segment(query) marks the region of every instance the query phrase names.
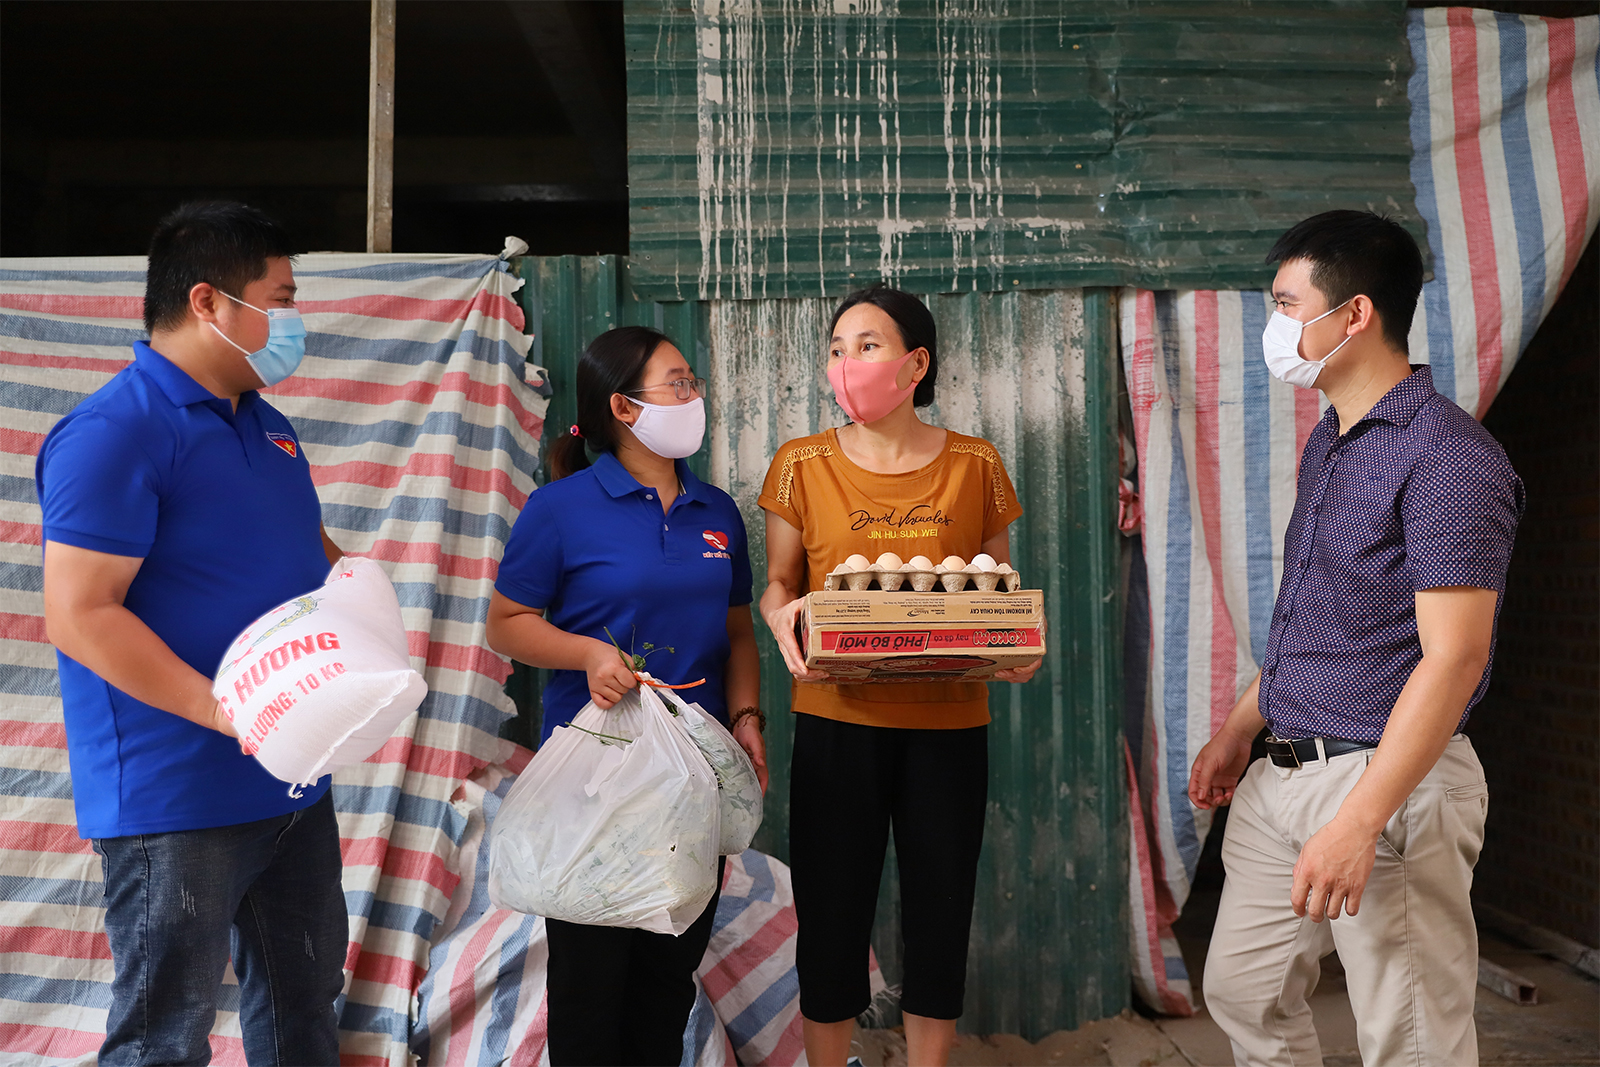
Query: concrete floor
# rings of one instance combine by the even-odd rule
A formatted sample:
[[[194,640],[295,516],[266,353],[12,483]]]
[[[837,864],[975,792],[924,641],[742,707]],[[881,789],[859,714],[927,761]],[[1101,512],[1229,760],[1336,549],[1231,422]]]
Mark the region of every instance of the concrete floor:
[[[1480,986],[1474,1015],[1478,1027],[1480,1063],[1486,1066],[1501,1065],[1580,1067],[1600,1064],[1600,982],[1557,960],[1523,948],[1487,930],[1480,930],[1480,955],[1536,983],[1539,1004],[1520,1006]],[[1222,1067],[1233,1063],[1230,1045],[1218,1026],[1204,1011],[1204,991],[1200,980],[1220,892],[1220,883],[1199,889],[1190,898],[1175,929],[1202,1011],[1189,1019],[1156,1019],[1156,1026],[1178,1046],[1188,1063],[1200,1067]],[[1360,1067],[1355,1027],[1341,968],[1335,955],[1324,961],[1324,973],[1311,1002],[1326,1067]]]
[[[1480,955],[1536,983],[1539,1004],[1522,1007],[1480,986],[1475,1011],[1483,1067],[1600,1067],[1600,982],[1565,964],[1482,931]],[[1191,1018],[1144,1018],[1130,1012],[1069,1032],[1061,1031],[1033,1044],[1016,1035],[961,1035],[950,1059],[953,1067],[1229,1067],[1234,1063],[1228,1039],[1203,1008],[1204,995],[1195,981],[1201,1012]],[[1331,956],[1311,1003],[1327,1067],[1359,1067],[1355,1023],[1347,997],[1343,971]],[[896,1030],[859,1031],[855,1050],[866,1067],[902,1067],[906,1064],[904,1036]],[[1184,933],[1209,928],[1216,903],[1202,896],[1189,907],[1177,931],[1191,975],[1202,976],[1206,941]]]
[[[1151,1021],[1129,1011],[1119,1016],[1090,1023],[1074,1031],[1058,1031],[1033,1044],[1014,1034],[984,1035],[959,1034],[950,1058],[951,1067],[1140,1067],[1187,1067],[1188,1062],[1176,1044]],[[907,1067],[904,1033],[898,1028],[891,1030],[859,1030],[851,1052],[862,1060],[863,1067]]]
[[[1600,1064],[1600,982],[1560,962],[1509,943],[1488,932],[1480,932],[1480,955],[1533,981],[1538,987],[1539,1004],[1522,1007],[1479,986],[1475,1014],[1479,1039],[1480,1062],[1484,1065],[1575,1067]],[[1355,1022],[1349,1004],[1342,972],[1332,960],[1310,1002],[1323,1049],[1325,1067],[1357,1067],[1362,1063],[1357,1049]],[[1227,1037],[1203,1010],[1189,1019],[1156,1019],[1154,1024],[1178,1047],[1187,1062],[1198,1067],[1223,1067],[1234,1063]]]

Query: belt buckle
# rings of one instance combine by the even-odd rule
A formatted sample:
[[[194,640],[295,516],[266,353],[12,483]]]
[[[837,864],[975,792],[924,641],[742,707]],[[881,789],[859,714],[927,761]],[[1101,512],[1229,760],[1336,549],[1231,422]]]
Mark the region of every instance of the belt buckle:
[[[1294,742],[1279,738],[1272,734],[1269,734],[1267,740],[1270,743],[1276,743],[1286,746],[1289,754],[1294,761],[1293,765],[1295,769],[1303,769],[1303,764],[1294,746]]]

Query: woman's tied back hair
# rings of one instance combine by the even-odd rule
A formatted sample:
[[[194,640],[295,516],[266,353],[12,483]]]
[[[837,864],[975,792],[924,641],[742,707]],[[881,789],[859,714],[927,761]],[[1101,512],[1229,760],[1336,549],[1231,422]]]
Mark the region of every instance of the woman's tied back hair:
[[[661,345],[673,343],[664,333],[644,326],[626,326],[607,331],[594,338],[581,356],[576,369],[577,434],[563,433],[549,446],[548,455],[552,478],[559,479],[590,466],[586,448],[601,453],[615,453],[618,446],[617,421],[610,408],[610,397],[616,393],[626,394],[639,388],[649,361]]]
[[[1330,308],[1338,307],[1359,294],[1371,299],[1381,321],[1384,340],[1400,352],[1408,353],[1408,337],[1424,277],[1424,262],[1415,240],[1394,219],[1367,211],[1335,210],[1307,218],[1281,235],[1266,257],[1268,263],[1304,259],[1311,265],[1310,282],[1327,300]]]
[[[832,337],[842,315],[851,308],[864,303],[871,304],[883,311],[897,324],[903,344],[908,352],[924,347],[929,353],[928,371],[914,389],[913,400],[914,407],[925,407],[934,403],[938,364],[936,327],[932,314],[923,302],[914,295],[879,283],[851,293],[845,297],[834,313],[829,325],[828,337]]]
[[[159,222],[149,246],[143,321],[148,332],[178,328],[188,315],[189,293],[194,286],[203,282],[240,299],[245,286],[266,276],[269,258],[291,258],[296,254],[285,228],[262,211],[238,202],[191,202],[182,205]]]

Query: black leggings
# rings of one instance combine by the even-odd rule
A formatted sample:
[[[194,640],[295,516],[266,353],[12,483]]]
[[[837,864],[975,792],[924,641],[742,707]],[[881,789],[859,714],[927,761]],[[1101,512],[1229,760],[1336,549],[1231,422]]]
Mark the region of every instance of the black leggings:
[[[594,926],[547,919],[548,961],[548,1044],[550,1063],[556,1067],[639,1065],[643,1067],[673,1067],[682,1062],[684,1031],[696,998],[693,976],[702,961],[711,935],[726,860],[718,860],[718,890],[693,925],[678,937],[630,928]]]
[[[813,1022],[830,1023],[854,1018],[869,1007],[868,952],[890,827],[894,833],[900,883],[904,942],[903,1011],[936,1019],[956,1019],[962,1014],[969,935],[987,797],[987,727],[946,730],[902,729],[859,725],[803,714],[797,716],[791,775],[790,850],[798,922],[797,959],[802,1015]]]

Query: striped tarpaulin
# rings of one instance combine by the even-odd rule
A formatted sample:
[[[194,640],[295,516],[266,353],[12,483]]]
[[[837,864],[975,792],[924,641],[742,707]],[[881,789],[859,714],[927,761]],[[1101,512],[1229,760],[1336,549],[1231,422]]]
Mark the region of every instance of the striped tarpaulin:
[[[428,965],[431,943],[460,877],[456,854],[470,817],[453,799],[468,774],[516,755],[496,731],[513,709],[502,688],[509,666],[482,641],[487,602],[504,540],[533,483],[545,403],[542,371],[524,363],[529,344],[513,294],[520,283],[499,259],[479,256],[307,255],[296,264],[310,353],[299,373],[269,393],[294,423],[310,457],[329,533],[345,550],[383,560],[399,594],[415,665],[424,671],[431,692],[419,711],[366,763],[337,775],[334,792],[343,843],[350,932],[341,1042],[347,1064],[408,1063],[413,996]],[[50,426],[127,364],[142,329],[143,259],[0,261],[0,674],[0,1048],[8,1062],[91,1063],[103,1033],[112,971],[103,927],[99,865],[75,829],[55,663],[43,629],[39,513],[32,482],[33,458]],[[242,1063],[236,985],[227,986],[212,1041],[218,1063]]]
[[[546,952],[542,919],[493,908],[488,899],[487,831],[516,777],[532,754],[519,746],[511,760],[483,768],[465,781],[456,796],[467,808],[467,827],[460,842],[457,869],[462,876],[436,937],[428,968],[418,990],[419,1017],[412,1034],[412,1048],[422,1061],[433,1065],[508,1064],[512,1067],[534,1067],[549,1060],[546,1055],[547,1011],[543,994]]]
[[[419,711],[378,754],[335,779],[351,925],[341,1041],[346,1064],[547,1063],[543,921],[488,906],[485,831],[531,753],[496,736],[512,707],[501,691],[508,667],[483,644],[487,599],[509,529],[532,487],[546,393],[541,369],[524,365],[529,343],[505,263],[485,257],[313,255],[298,260],[299,303],[311,332],[305,366],[269,394],[293,421],[309,456],[330,535],[346,550],[384,560],[402,602],[414,663],[425,670],[431,693]],[[91,1063],[103,1033],[111,973],[95,856],[76,834],[53,650],[45,641],[42,617],[39,511],[32,485],[33,458],[52,424],[127,364],[142,329],[143,259],[0,261],[0,785],[0,1051],[8,1062]],[[687,1027],[685,1061],[710,1067],[740,1061],[789,1067],[803,1056],[794,965],[795,914],[786,866],[753,850],[730,860],[699,997]],[[237,987],[229,973],[212,1042],[216,1063],[243,1063]],[[874,960],[873,990],[884,987]]]
[[[1257,673],[1282,568],[1282,540],[1293,504],[1299,453],[1322,411],[1321,393],[1289,387],[1269,377],[1259,343],[1270,309],[1265,292],[1124,290],[1120,300],[1123,354],[1135,426],[1149,612],[1130,623],[1131,663],[1142,653],[1149,673],[1127,678],[1131,699],[1143,698],[1143,714],[1130,707],[1128,736],[1133,787],[1132,948],[1136,988],[1148,1003],[1174,1015],[1192,1012],[1189,977],[1169,928],[1187,897],[1211,815],[1192,809],[1185,795],[1191,760]],[[1600,219],[1600,19],[1542,19],[1461,8],[1410,11],[1407,30],[1416,66],[1409,85],[1417,205],[1427,221],[1435,277],[1426,285],[1410,337],[1411,361],[1431,364],[1438,389],[1481,418],[1564,284]]]

